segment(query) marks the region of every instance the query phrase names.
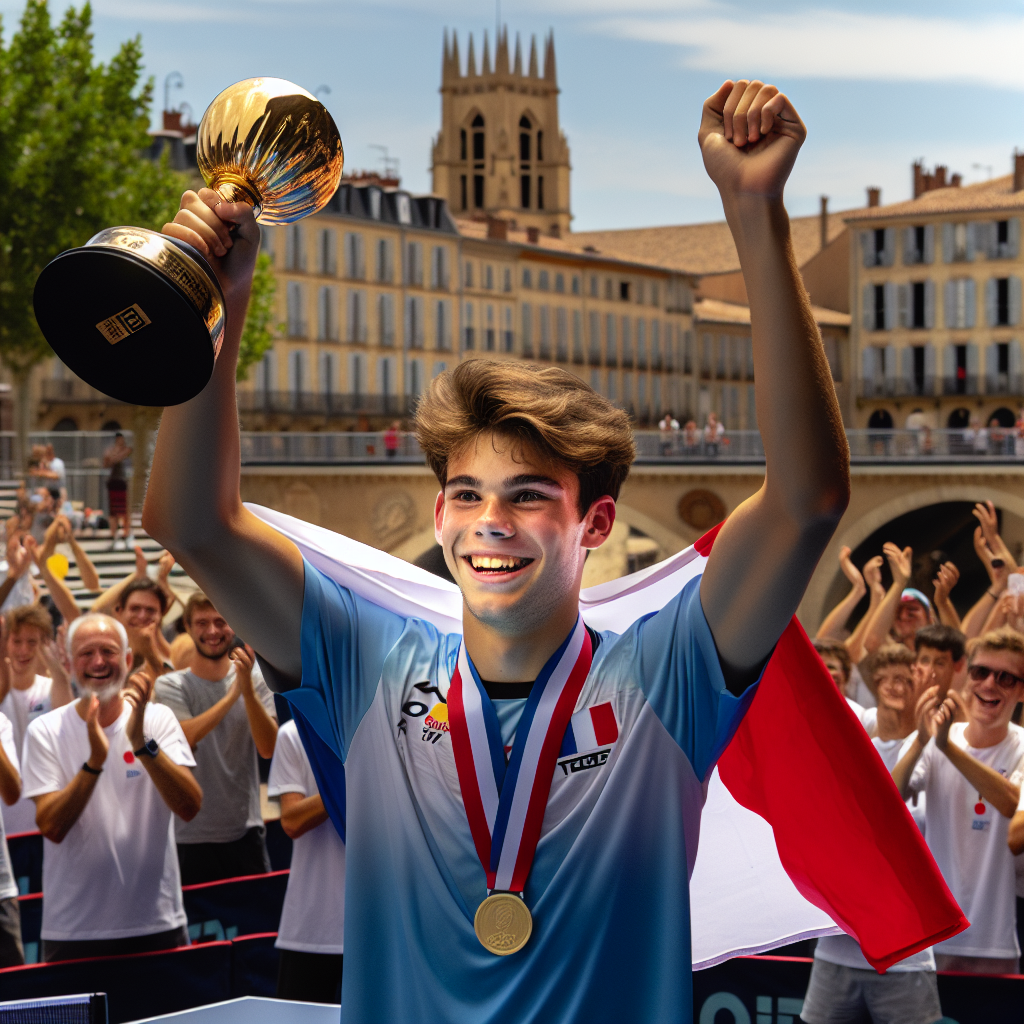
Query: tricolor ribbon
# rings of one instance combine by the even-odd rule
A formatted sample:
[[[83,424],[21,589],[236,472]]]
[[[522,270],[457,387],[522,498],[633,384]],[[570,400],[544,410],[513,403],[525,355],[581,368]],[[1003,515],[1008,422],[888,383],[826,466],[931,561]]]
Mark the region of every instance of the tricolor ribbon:
[[[477,854],[486,873],[488,890],[523,892],[535,853],[560,746],[592,662],[592,643],[581,617],[568,637],[550,659],[536,679],[519,722],[507,766],[496,712],[462,643],[448,693],[449,726],[461,791]]]

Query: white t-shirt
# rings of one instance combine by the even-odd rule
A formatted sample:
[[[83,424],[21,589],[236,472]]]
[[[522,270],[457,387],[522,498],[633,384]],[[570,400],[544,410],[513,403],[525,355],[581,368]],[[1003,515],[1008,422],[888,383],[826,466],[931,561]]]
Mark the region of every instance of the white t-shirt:
[[[19,895],[11,864],[3,824],[0,821],[0,900]],[[19,757],[12,726],[9,720],[4,714],[0,713],[0,744],[14,768],[20,771]]]
[[[1008,848],[1009,820],[987,802],[931,740],[924,750],[909,781],[912,792],[926,792],[927,841],[946,883],[972,926],[965,931],[935,946],[943,954],[1006,959],[1020,957],[1016,933],[1015,878],[1014,859]],[[967,746],[965,738],[966,723],[953,723],[948,739],[980,762],[1010,778],[1024,757],[1024,729],[1012,724],[1005,740],[995,746],[978,749]]]
[[[294,840],[289,880],[278,932],[276,947],[306,952],[343,954],[345,886],[345,845],[331,822],[327,820]],[[289,721],[279,729],[269,777],[268,796],[275,797],[291,792],[307,797],[319,793],[294,721]]]
[[[30,687],[25,690],[16,690],[13,685],[0,705],[0,711],[10,720],[13,730],[15,744],[20,756],[23,750],[25,734],[31,721],[52,709],[51,693],[52,681],[48,676],[36,675]],[[10,835],[37,830],[34,802],[23,794],[13,806],[3,805],[3,822],[6,835]]]
[[[59,845],[44,839],[42,939],[51,940],[88,940],[111,939],[165,932],[186,923],[171,813],[143,766],[135,760],[126,732],[130,709],[127,703],[120,718],[105,729],[110,746],[103,770],[82,813]],[[63,790],[78,773],[90,752],[86,723],[77,712],[77,700],[32,721],[25,739],[22,767],[25,796],[36,796]],[[190,767],[195,764],[184,735],[171,710],[151,703],[145,710],[144,736],[155,740],[174,763]]]
[[[850,935],[823,935],[818,941],[815,953],[815,958],[831,963],[862,970],[874,970],[863,955],[859,945]],[[917,971],[936,971],[936,965],[932,948],[929,947],[891,966],[886,973],[895,973]],[[890,773],[898,761],[900,750],[908,740],[898,739],[884,741],[874,736],[872,742]],[[908,806],[917,821],[917,815],[908,800]],[[920,798],[922,812],[924,807],[923,794]]]
[[[876,708],[877,700],[865,682],[857,665],[852,665],[847,689],[849,694],[855,702],[865,709]]]
[[[847,703],[869,735],[873,732],[877,719],[877,708],[866,708],[850,698],[846,697]]]

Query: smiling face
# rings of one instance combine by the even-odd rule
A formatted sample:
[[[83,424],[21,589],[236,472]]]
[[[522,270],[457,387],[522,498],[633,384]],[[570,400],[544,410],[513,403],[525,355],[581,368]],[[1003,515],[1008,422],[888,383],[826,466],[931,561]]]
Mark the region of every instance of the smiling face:
[[[37,627],[29,624],[24,624],[14,630],[8,640],[7,649],[7,655],[16,674],[21,675],[30,671],[33,667],[44,639],[43,631]]]
[[[162,617],[162,611],[160,602],[154,592],[145,590],[136,590],[129,595],[123,607],[118,609],[116,615],[125,627],[137,629],[148,626]]]
[[[1024,697],[1024,655],[1013,651],[980,648],[975,651],[971,661],[965,693],[968,718],[986,729],[1005,727],[1009,723],[1015,707]],[[998,673],[1006,673],[1020,681],[1015,683],[1006,677],[997,680]],[[973,678],[985,668],[993,670],[980,679]]]
[[[877,689],[879,707],[885,708],[902,714],[908,710],[914,690],[914,685],[910,666],[896,664],[877,668],[874,679]]]
[[[120,692],[128,672],[127,652],[120,636],[113,624],[98,619],[84,622],[75,632],[72,638],[71,659],[74,678],[81,688],[96,695],[102,704],[106,703]]]
[[[914,668],[918,695],[929,687],[937,685],[939,689],[939,700],[944,699],[957,671],[963,670],[963,662],[954,662],[952,654],[947,651],[942,651],[922,645],[917,653],[917,657]]]
[[[435,505],[435,534],[444,551],[446,562],[463,595],[466,609],[474,618],[506,635],[525,635],[542,626],[557,610],[578,597],[586,551],[604,542],[614,522],[615,508],[611,497],[598,498],[581,519],[578,503],[579,480],[571,470],[546,458],[533,447],[489,432],[479,435],[449,461],[447,482]]]
[[[199,606],[192,611],[191,619],[187,626],[187,631],[194,643],[199,654],[208,659],[215,660],[227,654],[235,635],[233,630],[223,617],[214,608]]]
[[[928,612],[920,602],[915,600],[900,602],[894,621],[893,630],[903,641],[912,639],[917,630],[930,624],[930,618]]]

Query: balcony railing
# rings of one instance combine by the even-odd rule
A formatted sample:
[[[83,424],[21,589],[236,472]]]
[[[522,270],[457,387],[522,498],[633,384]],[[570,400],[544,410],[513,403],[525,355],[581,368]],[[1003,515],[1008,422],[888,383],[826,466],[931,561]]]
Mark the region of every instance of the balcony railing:
[[[252,413],[329,416],[380,415],[410,416],[414,412],[416,401],[415,397],[400,395],[362,394],[346,393],[320,393],[301,391],[280,391],[249,390],[238,392],[237,399],[239,413]]]
[[[93,403],[118,404],[119,400],[113,398],[101,392],[76,377],[68,379],[42,379],[40,397],[42,401],[56,403]]]
[[[857,393],[864,398],[934,397],[938,395],[949,396],[961,395],[1024,396],[1024,374],[1003,373],[982,375],[972,374],[932,377],[926,377],[922,380],[910,380],[900,377],[868,379],[860,379],[857,383]]]

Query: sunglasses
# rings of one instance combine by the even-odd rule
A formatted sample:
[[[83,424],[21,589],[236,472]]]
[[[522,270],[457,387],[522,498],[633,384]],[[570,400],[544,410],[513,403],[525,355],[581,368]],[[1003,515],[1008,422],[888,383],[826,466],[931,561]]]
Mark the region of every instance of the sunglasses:
[[[968,676],[974,682],[979,683],[992,676],[999,687],[1005,690],[1009,690],[1024,683],[1024,679],[1007,671],[998,670],[982,665],[973,665],[968,668]]]

